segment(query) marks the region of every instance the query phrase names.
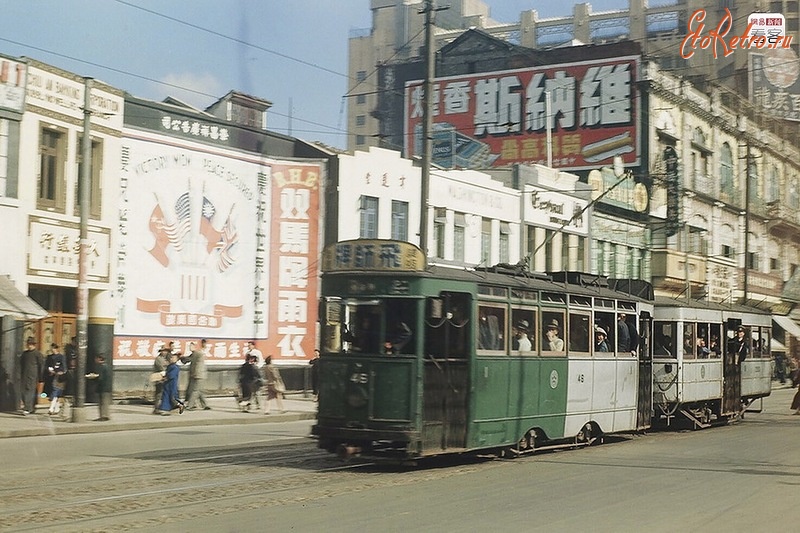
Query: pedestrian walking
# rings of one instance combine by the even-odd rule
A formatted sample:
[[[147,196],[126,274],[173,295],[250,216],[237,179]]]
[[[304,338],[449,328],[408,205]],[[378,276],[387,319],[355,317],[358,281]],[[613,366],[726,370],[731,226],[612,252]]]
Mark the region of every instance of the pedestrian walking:
[[[95,359],[95,364],[96,372],[87,374],[85,378],[94,380],[98,399],[99,416],[95,421],[110,421],[110,409],[112,398],[112,376],[104,355],[98,354]]]
[[[154,386],[154,407],[153,414],[161,414],[160,406],[164,388],[164,383],[166,372],[170,357],[172,354],[172,350],[168,345],[160,349],[158,354],[154,360],[152,377]],[[161,375],[161,379],[157,379],[157,375]]]
[[[260,371],[257,365],[258,358],[253,355],[247,355],[246,360],[241,366],[238,373],[238,377],[241,393],[239,404],[240,410],[244,412],[249,412],[252,398],[257,392],[261,385],[261,376]]]
[[[48,371],[52,372],[52,377],[50,385],[50,393],[51,403],[47,414],[54,415],[59,414],[61,407],[61,399],[67,384],[67,370],[65,367],[64,362],[65,358],[62,355],[62,360],[55,360],[52,367],[48,367]]]
[[[202,338],[199,349],[193,349],[189,355],[181,358],[181,362],[190,365],[189,370],[189,380],[186,392],[186,407],[190,410],[196,409],[198,405],[207,411],[211,409],[206,400],[203,389],[207,373],[206,367],[207,345],[207,340]]]
[[[26,343],[27,349],[21,354],[20,361],[20,387],[19,387],[23,409],[21,414],[26,415],[35,412],[38,395],[38,385],[41,378],[44,365],[44,358],[41,352],[36,349],[36,342],[33,338],[29,338]]]
[[[165,380],[163,384],[163,389],[161,401],[159,407],[160,414],[168,417],[175,408],[179,409],[179,414],[183,414],[185,407],[185,403],[181,401],[178,395],[178,384],[180,372],[180,367],[178,366],[179,356],[176,354],[170,354],[170,361],[165,370]]]
[[[50,348],[46,357],[45,362],[42,380],[44,384],[43,391],[50,400],[52,400],[53,382],[57,372],[64,372],[67,367],[65,354],[61,354],[58,343],[51,343]]]
[[[276,402],[277,408],[279,412],[284,412],[283,398],[286,388],[278,370],[272,363],[271,355],[268,355],[265,359],[264,373],[267,389],[267,397],[265,403],[265,409],[264,414],[270,414],[270,401],[274,399]]]
[[[318,400],[319,390],[319,363],[320,351],[316,348],[313,353],[313,358],[308,362],[311,367],[310,373],[312,392],[315,401]]]

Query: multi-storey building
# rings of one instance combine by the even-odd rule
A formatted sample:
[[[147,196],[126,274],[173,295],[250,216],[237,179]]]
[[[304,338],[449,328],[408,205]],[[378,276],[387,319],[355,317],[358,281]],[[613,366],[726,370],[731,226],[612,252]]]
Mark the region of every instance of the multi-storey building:
[[[482,0],[458,0],[438,3],[448,7],[435,13],[435,41],[437,50],[456,39],[469,28],[477,28],[509,44],[540,50],[552,49],[575,43],[600,44],[629,40],[638,42],[644,55],[675,75],[698,80],[710,80],[744,94],[748,93],[748,52],[739,48],[725,56],[721,48],[716,55],[709,49],[700,51],[687,58],[691,50],[681,45],[691,29],[698,29],[701,22],[705,25],[704,36],[730,15],[731,35],[744,33],[749,14],[756,12],[782,13],[785,17],[787,35],[792,37],[795,50],[800,38],[800,9],[796,0],[745,0],[736,2],[723,0],[668,0],[649,7],[647,0],[630,0],[628,9],[593,12],[590,3],[574,3],[571,15],[541,19],[535,9],[521,12],[518,22],[504,23],[492,20],[488,6]],[[348,129],[348,146],[350,150],[376,145],[399,149],[386,143],[378,124],[387,118],[374,116],[380,95],[391,88],[391,81],[378,76],[378,67],[385,64],[402,62],[421,57],[424,43],[424,16],[419,13],[425,0],[370,0],[373,19],[371,28],[351,31],[349,46]],[[702,21],[691,18],[699,9],[706,15]],[[764,105],[775,106],[775,101],[766,101]],[[780,59],[783,65],[790,60]],[[796,110],[800,119],[800,107]]]

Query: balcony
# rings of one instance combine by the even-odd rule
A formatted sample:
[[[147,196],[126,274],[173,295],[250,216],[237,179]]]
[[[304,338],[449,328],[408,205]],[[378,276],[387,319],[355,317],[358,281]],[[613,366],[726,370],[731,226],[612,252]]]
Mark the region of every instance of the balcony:
[[[655,287],[668,290],[682,291],[686,289],[687,273],[693,297],[697,297],[705,294],[707,281],[707,259],[701,256],[672,250],[653,250],[651,256],[652,273],[653,283]]]
[[[800,216],[798,216],[798,209],[790,207],[780,200],[776,200],[766,204],[766,213],[770,220],[768,226],[771,233],[780,235],[781,234],[796,235],[800,234]]]

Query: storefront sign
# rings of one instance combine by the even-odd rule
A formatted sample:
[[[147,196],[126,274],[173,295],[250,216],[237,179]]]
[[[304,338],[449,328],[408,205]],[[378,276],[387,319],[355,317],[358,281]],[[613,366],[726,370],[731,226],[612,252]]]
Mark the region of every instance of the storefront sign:
[[[80,229],[79,224],[34,216],[30,216],[28,275],[49,276],[77,281],[80,245]],[[87,257],[87,281],[109,283],[110,243],[110,229],[92,226],[88,228],[87,236],[88,242]]]

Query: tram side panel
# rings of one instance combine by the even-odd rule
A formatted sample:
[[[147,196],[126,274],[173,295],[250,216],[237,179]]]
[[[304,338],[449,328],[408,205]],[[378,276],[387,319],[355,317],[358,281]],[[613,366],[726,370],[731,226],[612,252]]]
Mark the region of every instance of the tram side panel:
[[[690,360],[683,359],[681,368],[682,394],[680,399],[681,403],[689,404],[700,402],[719,400],[722,396],[722,359]]]
[[[748,399],[753,399],[768,396],[771,392],[771,385],[772,363],[770,359],[748,359],[741,363],[741,397]]]
[[[637,410],[639,378],[638,380],[639,365],[636,357],[625,354],[615,361],[616,375],[616,388],[614,402],[614,418],[613,431],[629,431],[637,428]]]
[[[474,369],[473,408],[469,447],[474,448],[497,446],[515,442],[529,429],[538,429],[551,440],[565,437],[564,426],[567,399],[568,367],[566,358],[523,357],[519,358],[477,358]]]

